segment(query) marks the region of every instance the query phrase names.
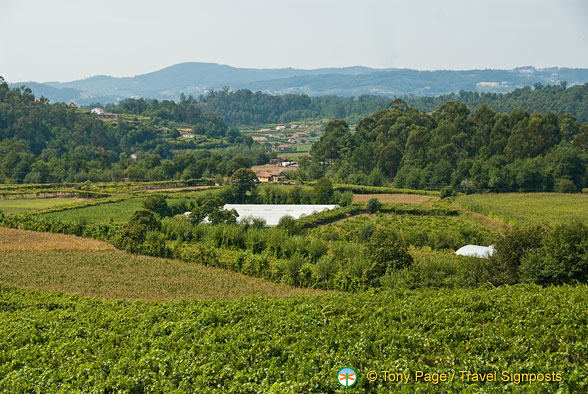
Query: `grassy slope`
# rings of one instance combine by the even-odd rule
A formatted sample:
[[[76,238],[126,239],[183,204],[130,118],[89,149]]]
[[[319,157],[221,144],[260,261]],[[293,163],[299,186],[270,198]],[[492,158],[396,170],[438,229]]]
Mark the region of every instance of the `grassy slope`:
[[[556,224],[576,219],[583,221],[588,221],[588,195],[584,194],[538,193],[508,193],[506,194],[476,194],[459,197],[455,202],[465,208],[502,221],[508,224],[519,225],[528,225],[544,223]]]
[[[335,380],[338,369],[351,365],[360,376],[353,393],[400,392],[451,393],[582,393],[588,385],[587,345],[585,339],[588,335],[588,288],[584,286],[541,289],[533,286],[468,290],[431,290],[402,293],[367,293],[285,298],[248,298],[237,300],[198,301],[175,303],[111,302],[4,288],[0,288],[0,392],[114,392],[237,393],[336,393],[344,391]],[[460,370],[483,373],[507,371],[514,372],[561,373],[563,381],[558,383],[510,384],[502,382],[479,384],[459,380]],[[458,374],[453,382],[436,385],[412,382],[407,385],[382,381],[382,369],[414,374],[417,370]],[[380,380],[370,384],[364,375],[371,370],[379,371]]]
[[[93,240],[58,234],[50,234],[0,228],[0,283],[32,289],[55,290],[87,296],[111,299],[148,300],[156,300],[161,301],[196,298],[222,298],[255,295],[287,296],[303,294],[318,294],[318,291],[298,288],[266,281],[225,270],[175,260],[138,256],[115,250],[111,245]]]

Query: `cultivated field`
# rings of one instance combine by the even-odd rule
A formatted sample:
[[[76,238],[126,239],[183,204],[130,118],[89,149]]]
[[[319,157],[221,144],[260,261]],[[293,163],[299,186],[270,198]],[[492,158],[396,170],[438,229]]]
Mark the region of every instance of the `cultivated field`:
[[[420,195],[414,194],[400,194],[395,193],[393,194],[354,194],[353,198],[353,202],[362,203],[366,202],[372,198],[377,198],[379,202],[384,203],[395,203],[418,204],[424,204],[438,199],[437,197]]]
[[[16,214],[33,211],[41,209],[53,208],[57,207],[71,205],[80,201],[76,199],[54,198],[40,199],[14,199],[0,200],[0,210],[7,214]]]
[[[141,208],[144,198],[130,198],[119,202],[109,203],[57,212],[47,213],[42,216],[48,219],[55,219],[67,222],[73,222],[83,220],[89,222],[105,222],[112,221],[115,223],[120,223],[127,222],[135,211]]]
[[[455,201],[460,206],[512,225],[529,225],[545,223],[554,224],[563,223],[573,220],[588,222],[588,194],[535,193],[507,193],[505,194],[474,194],[460,197]]]
[[[588,329],[588,287],[551,287],[521,286],[468,290],[430,290],[406,292],[371,292],[288,298],[254,298],[166,303],[113,302],[0,287],[0,391],[13,394],[33,392],[226,393],[476,393],[492,394],[515,393],[584,393],[588,379],[588,366],[586,362]],[[474,382],[462,379],[460,371],[497,374],[499,380],[506,371],[509,381]],[[357,373],[357,384],[351,389],[343,389],[337,381],[337,370],[351,366]],[[415,382],[416,371],[454,375],[452,382]],[[559,374],[559,381],[529,383],[521,380],[522,373]],[[411,375],[407,384],[384,380],[384,369]],[[366,377],[368,371],[377,371],[378,379],[371,383]]]
[[[113,246],[105,242],[68,235],[39,232],[11,229],[0,227],[0,253],[15,252],[31,252],[62,251],[66,252],[83,251],[108,251],[115,250]]]
[[[70,236],[0,228],[0,284],[40,290],[55,290],[73,294],[110,299],[118,299],[160,301],[200,298],[224,298],[254,295],[262,296],[288,296],[304,294],[319,294],[320,292],[308,289],[296,288],[238,274],[231,271],[168,259],[138,256],[116,250],[110,245],[102,242]]]

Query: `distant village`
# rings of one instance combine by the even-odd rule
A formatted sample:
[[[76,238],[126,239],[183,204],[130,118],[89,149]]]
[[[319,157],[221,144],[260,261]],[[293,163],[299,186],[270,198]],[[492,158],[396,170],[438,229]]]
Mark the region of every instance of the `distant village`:
[[[303,124],[292,124],[278,125],[271,128],[265,127],[258,130],[250,131],[244,131],[244,134],[250,135],[252,140],[264,146],[266,153],[286,153],[299,152],[303,153],[308,151],[308,147],[318,140],[322,134],[322,130],[323,126],[319,124],[310,125],[302,123]],[[271,158],[268,164],[251,167],[252,171],[256,174],[258,182],[263,183],[277,183],[282,184],[287,183],[287,177],[284,172],[296,170],[298,167],[298,162],[293,158],[285,157]],[[107,112],[101,108],[97,107],[90,110],[91,113],[102,119],[116,119],[118,114]],[[191,128],[175,128],[181,134],[176,138],[191,139],[196,138],[196,135]],[[165,127],[161,129],[163,134],[168,134],[171,130]],[[137,161],[137,157],[134,153],[131,158]],[[305,145],[301,150],[297,147],[301,145]]]

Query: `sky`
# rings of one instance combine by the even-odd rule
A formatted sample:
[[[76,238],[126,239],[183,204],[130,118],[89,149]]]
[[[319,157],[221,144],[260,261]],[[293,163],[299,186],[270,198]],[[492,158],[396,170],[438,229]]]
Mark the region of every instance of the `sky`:
[[[379,68],[409,68],[423,70],[451,69],[456,70],[487,68],[510,69],[521,66],[588,68],[588,0],[326,0],[195,0],[191,1],[169,0],[116,0],[89,1],[83,0],[0,0],[0,75],[10,82],[38,81],[69,81],[102,74],[120,77],[147,73],[181,62],[211,62],[239,67],[264,68],[305,68],[364,66]]]

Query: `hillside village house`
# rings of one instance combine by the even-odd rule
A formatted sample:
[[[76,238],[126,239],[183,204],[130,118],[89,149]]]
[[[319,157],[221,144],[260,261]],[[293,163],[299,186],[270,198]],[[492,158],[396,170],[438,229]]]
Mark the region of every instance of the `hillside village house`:
[[[195,134],[193,133],[188,132],[184,132],[182,135],[183,138],[195,138]]]
[[[91,113],[103,118],[117,118],[117,114],[112,113],[108,112],[105,112],[102,108],[96,107],[91,110]]]
[[[286,177],[285,176],[282,172],[261,172],[257,174],[256,174],[258,181],[262,183],[278,182],[278,183],[283,181]]]
[[[292,148],[292,146],[287,144],[282,144],[277,146],[277,151],[282,152],[290,152]]]

